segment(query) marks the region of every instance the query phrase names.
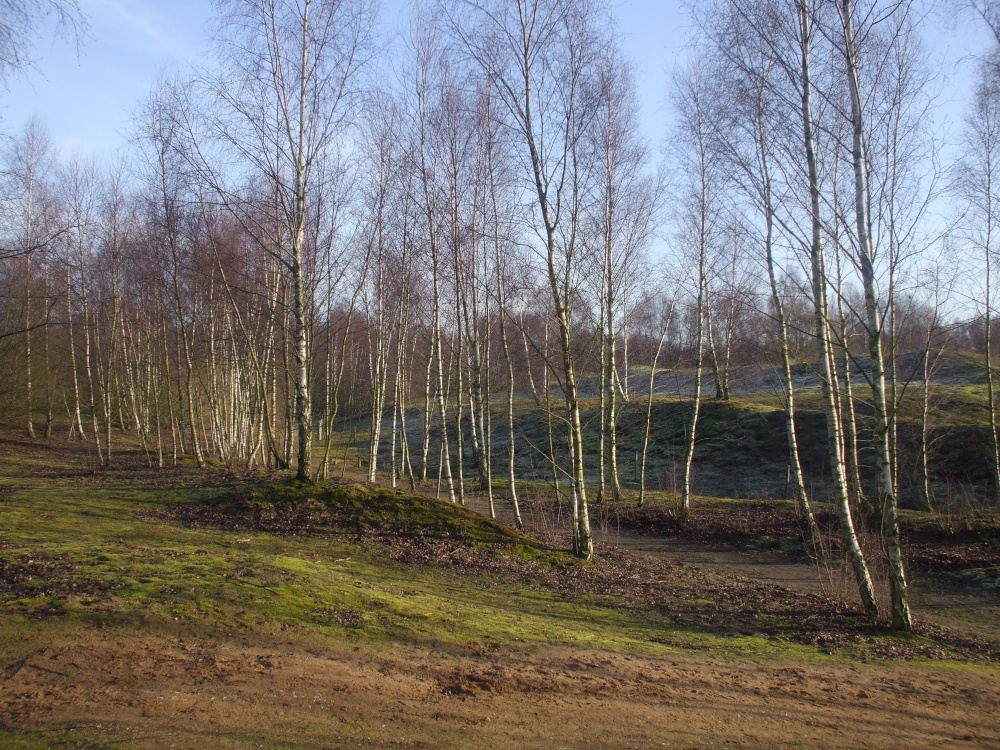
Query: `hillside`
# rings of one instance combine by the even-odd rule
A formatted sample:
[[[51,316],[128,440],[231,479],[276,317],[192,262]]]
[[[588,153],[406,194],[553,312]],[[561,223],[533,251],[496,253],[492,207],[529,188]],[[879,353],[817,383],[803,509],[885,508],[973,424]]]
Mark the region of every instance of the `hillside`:
[[[760,385],[764,377],[756,367],[757,388],[724,401],[715,400],[709,387],[701,406],[693,478],[694,491],[706,496],[767,499],[786,497],[788,454],[783,402],[775,387]],[[975,496],[985,494],[992,479],[986,398],[981,368],[956,360],[943,368],[953,375],[948,382],[933,386],[928,428],[932,482],[944,501],[969,493]],[[679,491],[691,408],[689,396],[670,395],[659,379],[652,407],[647,487],[675,493]],[[825,415],[814,377],[811,386],[803,384],[797,394],[796,424],[801,459],[806,478],[821,500],[828,471]],[[519,479],[544,482],[552,479],[548,453],[548,421],[543,406],[523,395],[515,401],[516,472]],[[904,507],[923,507],[918,466],[922,393],[918,384],[902,390],[898,419],[900,499]],[[638,488],[638,469],[645,427],[648,385],[647,373],[644,389],[635,388],[628,401],[619,404],[618,435],[619,471],[625,487]],[[367,418],[346,417],[341,423],[334,460],[350,455],[349,464],[367,464]],[[599,451],[600,412],[596,396],[586,398],[582,410],[588,482],[596,482]],[[872,465],[870,411],[861,374],[855,392],[861,462]],[[507,454],[506,417],[503,394],[494,395],[492,411],[494,462],[502,466]],[[415,470],[419,473],[419,447],[423,438],[423,411],[412,403],[407,411],[406,429]],[[560,466],[568,465],[567,439],[559,393],[552,393],[554,443]],[[441,432],[436,423],[431,428],[428,475],[437,475]],[[390,449],[391,409],[383,417],[380,467],[387,467]],[[468,425],[464,429],[466,476],[475,473]],[[452,419],[449,425],[449,442],[453,453],[458,436]],[[494,468],[494,479],[506,472]],[[683,378],[687,375],[667,374],[668,378]]]

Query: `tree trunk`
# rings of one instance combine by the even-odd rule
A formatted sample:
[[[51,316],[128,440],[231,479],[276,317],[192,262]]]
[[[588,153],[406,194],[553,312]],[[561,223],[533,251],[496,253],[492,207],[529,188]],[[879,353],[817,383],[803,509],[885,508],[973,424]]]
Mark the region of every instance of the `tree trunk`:
[[[810,67],[810,48],[813,31],[811,13],[808,0],[799,0],[798,7],[801,53],[800,87],[804,145],[809,179],[812,238],[810,250],[810,262],[816,333],[822,370],[821,382],[827,417],[827,438],[834,495],[839,505],[844,551],[853,568],[864,607],[872,617],[878,616],[878,605],[868,568],[854,528],[846,482],[842,452],[841,428],[834,390],[836,384],[833,376],[826,299],[826,278],[823,259],[821,201],[818,166],[816,157],[811,100],[812,86]]]
[[[652,407],[655,389],[655,379],[657,366],[663,346],[668,335],[674,309],[674,299],[672,299],[663,329],[656,348],[651,364],[646,416],[644,433],[640,477],[639,475],[640,489],[638,503],[639,507],[644,506],[646,490],[646,469],[651,426]]]
[[[873,252],[868,231],[869,224],[867,176],[868,165],[864,140],[864,127],[859,77],[856,61],[852,0],[842,0],[845,59],[850,90],[853,133],[853,157],[855,181],[855,211],[857,228],[858,258],[864,291],[867,335],[872,366],[871,384],[875,426],[875,451],[878,476],[879,503],[882,517],[884,539],[888,556],[893,630],[912,631],[912,624],[908,600],[908,587],[902,557],[897,508],[897,497],[892,474],[892,458],[890,452],[890,426],[886,400],[886,389],[882,342],[883,325],[873,262]]]

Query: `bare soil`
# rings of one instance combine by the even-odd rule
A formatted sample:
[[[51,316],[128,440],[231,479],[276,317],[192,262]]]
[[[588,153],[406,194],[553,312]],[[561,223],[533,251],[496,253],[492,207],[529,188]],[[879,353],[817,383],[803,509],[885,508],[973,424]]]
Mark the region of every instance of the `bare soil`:
[[[32,643],[7,644],[4,650],[22,654],[6,667],[0,693],[1,726],[46,726],[49,746],[159,748],[253,747],[598,748],[698,748],[702,747],[787,748],[1000,747],[1000,729],[995,712],[1000,702],[1000,681],[993,670],[936,668],[880,662],[868,664],[806,663],[721,659],[687,653],[664,659],[546,649],[526,651],[475,644],[457,653],[428,646],[345,647],[338,650],[296,648],[294,644],[235,642],[196,632],[159,633],[124,631],[83,631],[39,649]]]
[[[155,616],[103,627],[39,615],[26,629],[0,633],[0,747],[147,748],[575,748],[1000,748],[1000,671],[995,660],[962,657],[965,643],[1000,643],[997,597],[988,591],[958,589],[930,573],[917,579],[913,604],[924,629],[954,649],[943,661],[929,658],[927,638],[914,638],[911,650],[889,655],[870,647],[861,656],[797,646],[784,656],[746,657],[665,641],[666,655],[649,656],[539,644],[470,642],[463,645],[346,636],[317,643],[291,629],[286,640],[246,632],[233,636],[192,621],[170,622]],[[761,627],[731,617],[713,625],[714,616],[772,608],[786,620],[809,605],[797,630],[813,637],[856,637],[878,642],[847,602],[837,627],[819,627],[803,619],[838,600],[836,576],[779,549],[750,549],[736,540],[687,540],[641,533],[603,522],[604,571],[584,581],[574,572],[536,584],[588,595],[603,592],[639,606],[670,606],[677,585],[657,587],[656,580],[694,581],[716,601],[701,608],[685,605],[693,629]],[[31,593],[37,587],[62,598],[80,595],[65,586],[83,585],[87,596],[115,597],[111,582],[81,579],[64,559],[9,559],[0,575],[11,587]],[[464,558],[438,540],[395,539],[395,559],[407,564],[463,565],[484,575],[494,557]],[[540,537],[558,534],[558,521],[530,506],[525,515]],[[492,572],[511,581],[533,573],[515,566]],[[145,481],[141,464],[122,469],[132,483]],[[630,575],[649,584],[629,597]],[[164,475],[150,471],[148,481],[160,487]],[[352,628],[351,612],[342,611],[342,626]]]

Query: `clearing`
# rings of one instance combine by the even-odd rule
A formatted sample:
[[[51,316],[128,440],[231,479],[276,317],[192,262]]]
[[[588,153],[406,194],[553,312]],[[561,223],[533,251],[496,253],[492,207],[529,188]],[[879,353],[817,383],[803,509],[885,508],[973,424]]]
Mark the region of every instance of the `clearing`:
[[[689,531],[675,529],[666,505],[654,503],[642,513],[611,503],[594,516],[603,533],[596,563],[582,564],[564,553],[558,512],[542,494],[528,500],[529,535],[521,535],[470,510],[387,489],[347,482],[308,486],[273,477],[231,476],[221,469],[148,469],[142,452],[119,452],[114,470],[94,473],[85,446],[4,435],[0,438],[0,746],[7,748],[328,748],[389,747],[496,748],[875,747],[1000,747],[996,708],[1000,701],[1000,619],[992,575],[997,546],[993,526],[953,531],[910,524],[919,634],[899,639],[867,621],[851,601],[837,568],[823,571],[797,554],[782,528],[786,505],[743,502],[704,499]]]

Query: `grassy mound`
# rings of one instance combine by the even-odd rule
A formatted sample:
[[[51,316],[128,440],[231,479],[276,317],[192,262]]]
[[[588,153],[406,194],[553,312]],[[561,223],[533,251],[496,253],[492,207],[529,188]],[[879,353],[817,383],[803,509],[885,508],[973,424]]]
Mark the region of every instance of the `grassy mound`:
[[[697,633],[726,638],[762,638],[816,646],[825,651],[861,647],[876,656],[950,658],[977,655],[993,658],[989,651],[944,633],[923,629],[929,638],[915,642],[883,641],[884,629],[869,620],[859,608],[816,594],[800,594],[777,586],[737,577],[713,575],[689,566],[638,557],[612,547],[599,544],[597,558],[589,564],[458,505],[393,489],[338,481],[312,485],[291,480],[265,480],[202,492],[187,502],[171,506],[159,513],[194,527],[207,526],[292,537],[332,536],[362,548],[366,557],[404,565],[409,571],[445,569],[475,585],[521,586],[570,603],[604,606],[627,618],[656,619],[670,632],[653,635],[654,642],[673,644],[680,633]],[[760,503],[746,503],[751,516]]]
[[[521,561],[562,568],[583,564],[567,553],[550,547],[503,524],[484,517],[459,505],[393,489],[334,480],[318,484],[279,479],[251,482],[199,493],[190,501],[152,512],[157,516],[196,526],[213,526],[237,531],[242,530],[290,536],[335,535],[353,543],[378,543],[389,557],[399,562],[448,564],[500,573],[519,567]]]
[[[349,533],[362,539],[374,535],[399,535],[449,539],[469,545],[494,545],[535,544],[532,540],[502,524],[487,519],[461,506],[397,490],[335,480],[318,484],[304,483],[289,479],[279,479],[245,483],[202,493],[190,502],[173,507],[171,513],[180,520],[195,523],[208,523],[230,528],[244,528],[282,534],[296,534],[314,532],[324,529]]]

